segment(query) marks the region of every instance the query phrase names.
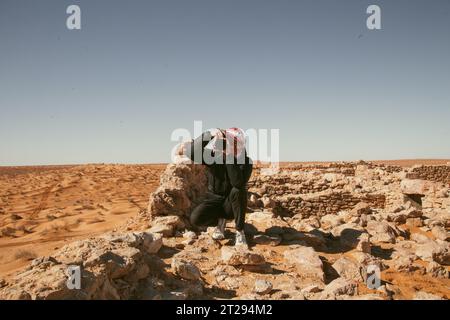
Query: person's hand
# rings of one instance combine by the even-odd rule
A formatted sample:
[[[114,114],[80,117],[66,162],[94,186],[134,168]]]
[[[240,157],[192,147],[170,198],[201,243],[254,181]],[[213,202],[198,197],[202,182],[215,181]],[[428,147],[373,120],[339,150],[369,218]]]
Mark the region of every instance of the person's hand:
[[[184,142],[180,144],[177,150],[176,154],[180,156],[186,155],[187,151],[187,147],[190,142]]]
[[[222,139],[226,138],[224,133],[221,129],[215,128],[211,130],[210,131],[210,132],[213,138]]]

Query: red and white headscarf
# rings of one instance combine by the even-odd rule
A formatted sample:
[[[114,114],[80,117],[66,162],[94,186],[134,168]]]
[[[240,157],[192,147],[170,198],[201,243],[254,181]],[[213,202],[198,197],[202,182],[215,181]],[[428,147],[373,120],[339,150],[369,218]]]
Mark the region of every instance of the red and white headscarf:
[[[238,156],[242,154],[245,150],[245,134],[243,130],[242,129],[233,127],[225,130],[226,142],[226,153],[227,155],[232,153],[236,156]]]
[[[245,143],[246,143],[244,131],[242,129],[233,127],[225,130],[216,128],[209,131],[215,136],[212,141],[206,146],[212,149],[216,152],[222,152],[225,146],[225,153],[227,156],[233,154],[233,156],[238,157],[242,155],[245,150]],[[226,143],[219,142],[225,140]]]

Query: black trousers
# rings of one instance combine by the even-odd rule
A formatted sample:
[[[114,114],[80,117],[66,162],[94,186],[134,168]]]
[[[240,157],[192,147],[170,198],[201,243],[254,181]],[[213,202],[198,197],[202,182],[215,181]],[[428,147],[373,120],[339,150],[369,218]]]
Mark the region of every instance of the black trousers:
[[[245,189],[232,188],[227,197],[208,192],[205,199],[192,212],[190,218],[191,224],[195,226],[216,226],[219,218],[223,218],[227,220],[235,219],[236,229],[240,231],[243,230],[245,222],[245,214],[247,206],[247,190]]]

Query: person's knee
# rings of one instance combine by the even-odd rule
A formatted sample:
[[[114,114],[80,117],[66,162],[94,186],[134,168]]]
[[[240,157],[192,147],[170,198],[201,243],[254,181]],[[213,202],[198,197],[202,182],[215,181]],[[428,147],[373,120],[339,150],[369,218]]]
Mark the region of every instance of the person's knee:
[[[191,214],[189,219],[191,224],[192,225],[197,227],[201,226],[201,219],[198,210],[194,210]]]
[[[229,196],[232,201],[236,201],[240,199],[244,196],[246,190],[234,187],[230,190]]]

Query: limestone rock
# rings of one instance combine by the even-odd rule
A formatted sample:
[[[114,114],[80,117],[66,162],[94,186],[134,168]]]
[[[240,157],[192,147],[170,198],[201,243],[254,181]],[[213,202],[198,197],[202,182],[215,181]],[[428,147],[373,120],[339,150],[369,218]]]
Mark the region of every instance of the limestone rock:
[[[264,195],[261,199],[262,203],[264,208],[268,209],[272,209],[276,207],[276,202],[268,196]]]
[[[436,241],[430,241],[423,244],[418,245],[415,254],[423,260],[428,262],[435,261],[442,265],[450,265],[450,243],[438,240]]]
[[[368,233],[353,229],[343,229],[340,235],[340,241],[341,245],[345,248],[356,249],[363,252],[371,254],[371,248],[370,237]]]
[[[356,282],[349,280],[341,278],[337,278],[331,282],[326,286],[321,294],[320,299],[327,299],[334,300],[338,298],[339,296],[344,295],[352,296],[357,294],[357,286]]]
[[[169,164],[160,179],[160,186],[150,196],[148,211],[151,216],[156,216],[175,215],[188,217],[191,211],[196,204],[206,192],[207,187],[206,178],[206,169],[203,165],[189,164]]]
[[[423,291],[419,291],[417,292],[416,292],[414,297],[413,300],[443,300],[443,298],[439,296],[429,293]]]
[[[43,257],[33,260],[29,267],[17,273],[13,281],[0,289],[0,298],[35,299],[128,299],[137,285],[139,280],[147,277],[150,271],[145,259],[149,256],[149,252],[157,252],[161,244],[157,235],[141,232],[142,233],[108,234],[103,236],[73,242],[61,248],[50,257]],[[71,290],[67,285],[69,267],[76,267],[80,267],[81,277],[81,290]]]
[[[334,214],[327,214],[320,219],[322,228],[327,229],[333,228],[338,226],[344,223],[343,219],[339,216]]]
[[[172,260],[171,267],[175,274],[176,274],[182,278],[188,280],[196,280],[200,279],[201,276],[200,271],[195,265],[185,259],[174,256]]]
[[[151,228],[147,230],[149,231],[147,232],[154,233],[161,233],[163,236],[168,237],[173,236],[176,230],[182,230],[185,226],[185,225],[179,216],[165,216],[163,217],[155,217],[151,223]]]
[[[321,286],[314,284],[312,285],[310,285],[302,289],[301,292],[303,294],[309,294],[321,292],[323,290]]]
[[[360,202],[351,210],[351,214],[354,216],[358,216],[359,217],[362,215],[367,215],[371,214],[372,211],[369,204],[365,202]]]
[[[445,228],[438,226],[434,226],[431,231],[435,238],[444,241],[450,241],[450,234],[449,232],[445,230]]]
[[[317,253],[312,247],[297,246],[292,249],[288,250],[284,252],[284,257],[287,262],[295,265],[297,269],[299,275],[306,278],[314,279],[323,283],[324,277],[323,265],[322,261]]]
[[[223,246],[221,250],[222,261],[226,264],[234,266],[249,265],[261,265],[265,263],[265,260],[263,256],[257,253],[251,251],[247,249],[239,247],[235,247]]]
[[[260,235],[255,235],[253,238],[253,242],[256,244],[268,245],[275,246],[279,245],[281,243],[282,239],[281,237],[276,235],[274,236],[270,236],[262,234],[258,234]]]
[[[263,295],[271,292],[273,287],[272,283],[266,280],[259,279],[255,281],[254,292],[258,294]]]
[[[444,267],[433,261],[429,263],[426,269],[427,274],[430,274],[432,277],[444,279],[448,279],[450,274],[448,270]]]
[[[152,233],[148,231],[137,234],[141,237],[142,241],[142,246],[146,253],[151,254],[156,254],[160,249],[162,245],[162,235],[158,233]]]
[[[383,221],[377,222],[379,221],[370,221],[367,223],[367,227],[366,229],[368,233],[372,236],[371,239],[374,243],[378,242],[395,243],[396,237],[394,230],[392,228],[387,222]]]
[[[427,181],[419,179],[405,179],[401,181],[401,183],[400,188],[403,194],[414,195],[414,194],[421,195],[425,195],[429,187],[429,183],[427,183]]]
[[[362,267],[360,266],[354,261],[350,259],[345,257],[340,257],[332,266],[341,277],[348,280],[352,280],[356,281],[363,282],[364,280],[362,276]]]

